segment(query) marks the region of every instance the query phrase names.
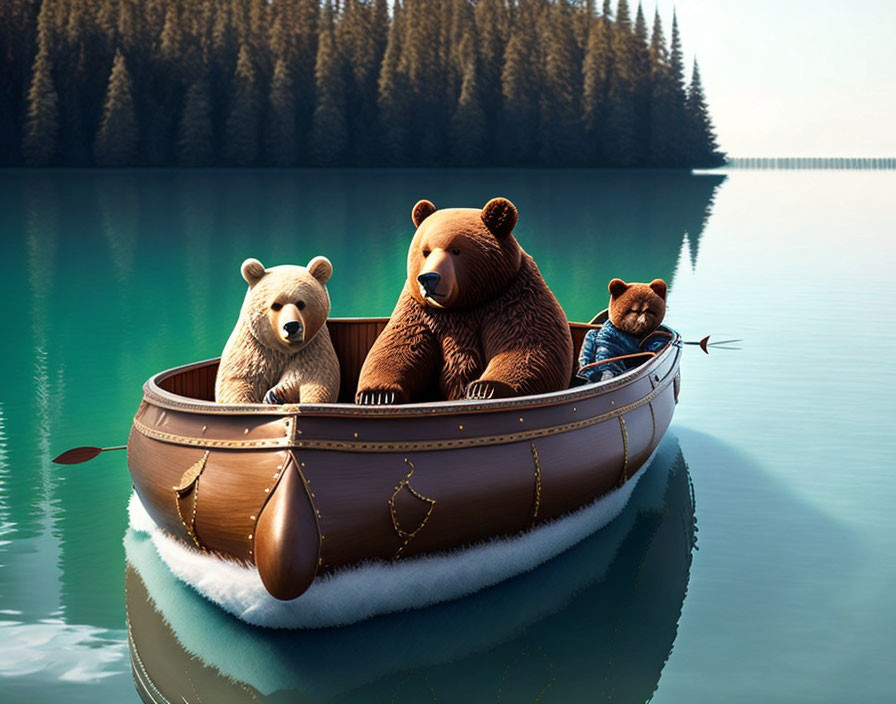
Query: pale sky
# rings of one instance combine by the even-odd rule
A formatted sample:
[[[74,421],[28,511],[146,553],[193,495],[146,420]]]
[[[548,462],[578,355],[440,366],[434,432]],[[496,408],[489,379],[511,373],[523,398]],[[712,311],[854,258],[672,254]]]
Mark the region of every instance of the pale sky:
[[[644,11],[650,21],[658,6],[667,42],[670,36],[673,5],[676,9],[688,66],[688,81],[692,57],[697,54],[703,82],[721,146],[731,156],[896,156],[896,3],[879,0],[658,0],[644,3]],[[638,0],[629,0],[634,9]]]

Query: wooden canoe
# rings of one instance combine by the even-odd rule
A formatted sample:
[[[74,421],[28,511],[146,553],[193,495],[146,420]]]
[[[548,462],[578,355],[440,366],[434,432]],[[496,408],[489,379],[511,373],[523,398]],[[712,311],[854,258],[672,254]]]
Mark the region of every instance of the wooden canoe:
[[[631,478],[657,447],[671,420],[678,395],[681,341],[677,333],[656,356],[612,380],[542,395],[505,399],[422,403],[393,406],[359,406],[351,403],[362,361],[388,319],[333,319],[327,322],[342,369],[340,403],[282,406],[215,404],[213,398],[217,359],[164,371],[148,380],[128,440],[128,464],[136,491],[149,516],[170,535],[227,559],[255,565],[268,592],[282,601],[299,597],[319,574],[368,560],[399,560],[423,553],[446,550],[529,529],[586,505]],[[591,324],[569,323],[577,349],[587,331],[602,321],[600,315]]]

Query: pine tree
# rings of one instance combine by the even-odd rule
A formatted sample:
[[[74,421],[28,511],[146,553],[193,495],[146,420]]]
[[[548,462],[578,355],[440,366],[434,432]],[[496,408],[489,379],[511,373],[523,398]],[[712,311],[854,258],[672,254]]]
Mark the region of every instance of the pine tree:
[[[295,131],[296,123],[295,104],[293,94],[293,80],[286,61],[280,57],[275,66],[269,95],[268,112],[268,126],[266,132],[266,144],[267,162],[279,166],[289,166],[295,163],[297,143]]]
[[[627,0],[618,0],[612,45],[613,53],[613,67],[608,94],[605,138],[602,145],[606,159],[606,165],[616,167],[625,167],[635,165],[637,158],[635,95],[636,78],[634,40]]]
[[[613,69],[612,27],[606,13],[591,26],[583,68],[583,125],[585,133],[585,154],[592,165],[601,165],[605,160],[602,147],[606,134],[606,125],[611,76]]]
[[[671,43],[669,60],[672,77],[676,85],[676,91],[680,93],[684,97],[685,91],[684,60],[679,29],[676,14],[673,10],[673,17],[671,35]]]
[[[498,133],[498,151],[503,164],[534,166],[537,162],[537,141],[539,122],[540,96],[538,86],[542,85],[541,72],[542,62],[536,50],[538,46],[535,30],[536,0],[521,0],[506,49],[502,75],[502,100],[500,129]]]
[[[105,166],[127,166],[133,164],[138,152],[139,134],[130,79],[123,54],[119,50],[115,56],[106,94],[103,119],[94,146],[95,157],[98,164]]]
[[[393,18],[389,31],[386,48],[378,81],[378,95],[379,131],[383,155],[385,164],[394,166],[406,164],[409,157],[407,141],[408,93],[405,77],[400,69],[402,53],[402,40],[404,33],[404,10],[397,0],[393,9]]]
[[[312,123],[310,150],[314,163],[320,166],[336,166],[342,163],[348,144],[344,87],[340,64],[336,49],[333,7],[328,0],[322,14],[318,44],[318,51],[315,72],[317,93]]]
[[[52,65],[49,57],[48,40],[42,36],[39,49],[34,62],[33,73],[27,101],[28,109],[26,127],[23,143],[23,153],[26,164],[30,166],[45,166],[52,163],[57,153],[58,121],[57,103],[58,99],[52,77]]]
[[[443,136],[447,134],[451,111],[446,112],[442,109],[440,85],[443,72],[440,62],[441,46],[436,0],[406,0],[404,11],[405,32],[399,69],[406,77],[409,101],[416,119],[409,123],[408,137],[410,150],[420,165],[437,166],[442,156],[441,149],[444,145]]]
[[[240,48],[236,69],[233,78],[233,87],[230,111],[225,128],[224,158],[227,163],[242,166],[252,165],[257,161],[259,150],[259,99],[255,69],[248,46],[244,42]]]
[[[165,19],[162,33],[160,39],[160,54],[163,59],[170,63],[175,63],[182,58],[184,47],[184,37],[182,28],[183,20],[179,11],[176,3],[172,3],[167,6],[165,13]]]
[[[654,18],[649,50],[650,64],[650,90],[648,119],[649,123],[647,151],[647,163],[656,166],[669,166],[674,165],[670,147],[670,119],[673,115],[672,76],[660,16],[656,10]]]
[[[208,78],[202,75],[195,80],[186,93],[185,105],[178,132],[179,163],[184,166],[203,166],[212,165],[214,158],[214,131],[212,121],[211,93]]]
[[[486,116],[488,136],[487,140],[489,144],[494,144],[502,102],[503,83],[502,66],[506,49],[510,40],[511,29],[510,14],[505,0],[479,0],[475,6],[475,19],[480,59],[479,85],[483,110]],[[528,47],[529,52],[534,50],[534,44]]]
[[[375,48],[375,54],[379,59],[377,66],[381,65],[382,57],[384,56],[387,43],[390,21],[387,0],[374,0],[372,12],[372,32]]]
[[[0,82],[0,165],[14,165],[19,162],[24,133],[24,124],[27,110],[26,99],[36,51],[36,25],[37,5],[29,0],[7,0],[0,4],[0,65],[4,66],[4,80]]]
[[[479,93],[477,81],[477,67],[478,61],[472,31],[467,34],[461,44],[463,48],[462,53],[466,58],[463,68],[463,77],[460,95],[452,123],[452,162],[458,165],[473,166],[482,162],[484,154],[486,132],[485,117],[479,101]]]
[[[269,0],[250,0],[249,13],[248,43],[253,48],[256,62],[266,69],[269,61],[267,50],[269,43],[270,14],[271,10]]]
[[[342,60],[350,161],[355,164],[367,162],[375,157],[374,144],[376,124],[377,83],[382,56],[378,54],[377,38],[374,32],[372,8],[358,0],[347,0],[344,12],[336,32],[337,54]]]
[[[296,60],[290,69],[295,81],[296,109],[296,133],[299,140],[306,142],[310,133],[315,102],[315,71],[318,48],[318,42],[320,15],[320,6],[318,0],[288,0],[297,2],[296,15],[296,22],[293,28],[296,39]],[[310,163],[310,149],[300,149],[299,163],[304,164]]]
[[[651,70],[647,28],[646,21],[640,1],[637,8],[632,38],[632,89],[633,107],[635,115],[635,143],[637,147],[635,162],[640,165],[646,165],[650,162],[648,154],[650,141],[650,89],[649,82]]]
[[[703,91],[697,60],[695,59],[693,67],[692,78],[688,91],[686,107],[689,126],[688,133],[689,140],[688,149],[689,164],[696,167],[711,167],[723,165],[725,159],[724,154],[719,151],[714,131]]]
[[[576,164],[581,157],[580,146],[581,140],[579,115],[581,111],[578,98],[581,92],[581,78],[579,74],[574,36],[572,32],[568,8],[565,4],[552,4],[542,18],[542,31],[544,71],[544,83],[540,103],[540,128],[541,140],[539,155],[541,163],[548,166],[570,166]]]

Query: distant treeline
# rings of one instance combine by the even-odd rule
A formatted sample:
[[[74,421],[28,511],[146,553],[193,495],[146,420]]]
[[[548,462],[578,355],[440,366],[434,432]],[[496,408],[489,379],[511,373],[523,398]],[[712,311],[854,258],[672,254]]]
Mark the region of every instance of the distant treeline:
[[[722,165],[696,62],[687,85],[681,42],[675,17],[668,45],[657,13],[649,30],[640,4],[633,22],[627,0],[616,6],[558,0],[396,0],[392,7],[384,0],[253,0],[0,0],[0,48],[3,73],[0,97],[0,162],[7,165],[126,166],[474,166],[705,167]]]
[[[730,168],[766,170],[796,170],[800,169],[815,170],[829,169],[834,170],[896,170],[896,158],[890,157],[728,157],[725,165]]]

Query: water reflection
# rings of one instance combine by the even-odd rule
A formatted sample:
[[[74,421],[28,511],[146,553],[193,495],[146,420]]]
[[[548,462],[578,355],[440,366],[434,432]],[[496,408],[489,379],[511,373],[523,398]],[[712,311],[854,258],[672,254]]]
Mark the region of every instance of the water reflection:
[[[126,599],[137,689],[175,701],[190,693],[202,701],[293,701],[297,695],[332,701],[382,700],[402,701],[531,700],[540,693],[543,700],[567,701],[587,691],[594,701],[644,701],[652,695],[674,642],[687,585],[694,539],[694,507],[687,465],[675,439],[667,438],[618,519],[574,548],[532,572],[462,600],[419,611],[382,617],[341,629],[291,632],[268,631],[241,624],[174,579],[159,559],[149,539],[130,530],[125,540],[127,556]]]
[[[187,330],[204,342],[205,334],[217,335],[218,314],[204,307],[227,307],[228,319],[240,297],[238,266],[249,255],[270,263],[305,262],[319,253],[333,260],[335,272],[330,288],[335,316],[382,315],[390,312],[405,275],[406,250],[412,231],[408,211],[419,198],[427,197],[441,207],[476,206],[499,194],[509,197],[521,210],[516,235],[536,260],[572,318],[586,318],[605,303],[607,281],[616,275],[629,280],[670,279],[683,238],[687,235],[692,259],[696,257],[705,225],[724,175],[669,172],[546,171],[506,170],[480,171],[226,171],[87,173],[29,172],[21,176],[40,213],[66,212],[66,220],[52,230],[77,238],[81,257],[103,255],[95,265],[110,257],[124,308],[118,315],[140,320],[153,318],[156,331],[172,337]],[[9,177],[0,173],[0,186]]]

